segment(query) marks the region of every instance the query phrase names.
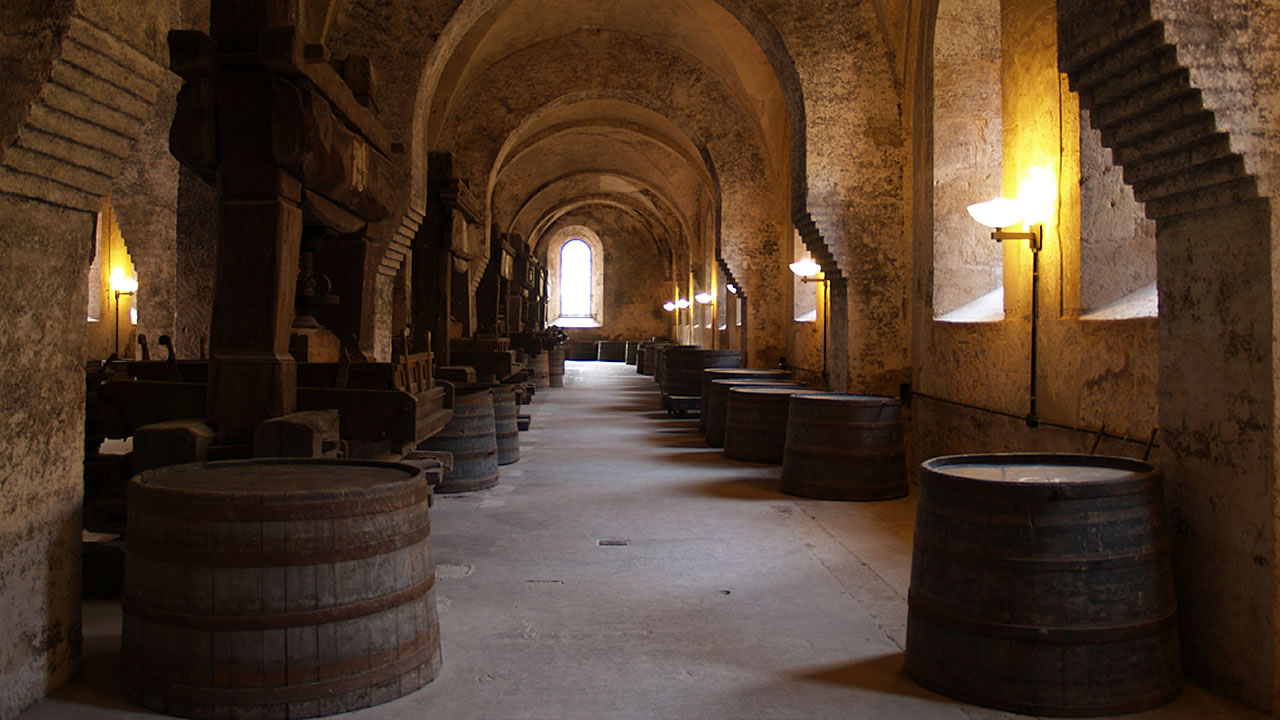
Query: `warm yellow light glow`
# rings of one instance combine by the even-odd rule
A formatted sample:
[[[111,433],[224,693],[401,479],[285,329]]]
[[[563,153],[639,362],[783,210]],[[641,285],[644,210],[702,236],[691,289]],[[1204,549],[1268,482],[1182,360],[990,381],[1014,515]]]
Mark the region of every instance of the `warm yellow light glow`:
[[[671,301],[667,301],[663,306],[664,310],[668,312],[672,312],[672,311],[676,310],[677,306],[675,302]]]
[[[138,283],[135,278],[131,278],[125,275],[123,268],[119,267],[114,267],[110,276],[110,286],[113,292],[122,293],[135,293],[138,289]]]
[[[1006,228],[1017,224],[1024,219],[1024,210],[1021,202],[1003,197],[997,197],[988,201],[971,205],[967,209],[972,218],[982,225],[992,228]]]
[[[682,310],[688,308],[692,305],[689,300],[684,298],[679,298],[675,303],[677,308]]]
[[[822,267],[811,258],[807,258],[793,263],[789,266],[792,272],[799,277],[810,278],[815,276],[822,271]]]
[[[1049,167],[1037,166],[1028,171],[1019,185],[1018,200],[1023,210],[1023,220],[1030,225],[1035,224],[1051,225],[1056,213],[1057,191],[1056,177]]]
[[[714,296],[707,292],[701,292],[694,296],[694,300],[699,303],[704,305],[709,304],[714,300]]]
[[[726,288],[727,288],[728,292],[732,294],[738,294],[738,288],[733,284],[727,284]]]

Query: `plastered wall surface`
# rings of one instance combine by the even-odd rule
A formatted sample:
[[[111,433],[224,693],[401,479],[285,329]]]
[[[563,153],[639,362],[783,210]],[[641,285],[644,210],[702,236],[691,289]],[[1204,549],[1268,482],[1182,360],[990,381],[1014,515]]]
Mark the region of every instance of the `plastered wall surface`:
[[[0,381],[0,533],[0,625],[6,629],[0,636],[0,717],[9,718],[59,684],[74,670],[79,650],[79,547],[81,518],[84,392],[85,284],[95,216],[0,195],[0,225],[7,229],[0,241],[0,299],[7,310],[0,319],[0,347],[9,368]]]

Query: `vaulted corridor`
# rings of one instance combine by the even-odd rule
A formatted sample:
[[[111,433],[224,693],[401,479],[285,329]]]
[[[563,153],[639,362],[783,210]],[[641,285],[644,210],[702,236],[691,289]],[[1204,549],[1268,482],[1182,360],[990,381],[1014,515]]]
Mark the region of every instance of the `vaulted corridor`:
[[[431,518],[444,658],[442,675],[416,694],[349,715],[359,719],[428,718],[470,719],[821,718],[976,720],[1017,716],[958,703],[921,689],[901,672],[915,497],[877,504],[799,500],[776,492],[778,467],[736,463],[703,444],[694,420],[673,418],[659,410],[653,380],[620,363],[570,363],[565,388],[539,392],[534,403],[532,429],[520,435],[522,461],[502,469],[502,483],[488,492],[438,497]],[[23,715],[28,720],[152,717],[120,700],[117,679],[118,605],[86,603],[85,675]],[[1261,717],[1189,687],[1180,699],[1162,709],[1127,717],[1137,720],[1249,720]]]

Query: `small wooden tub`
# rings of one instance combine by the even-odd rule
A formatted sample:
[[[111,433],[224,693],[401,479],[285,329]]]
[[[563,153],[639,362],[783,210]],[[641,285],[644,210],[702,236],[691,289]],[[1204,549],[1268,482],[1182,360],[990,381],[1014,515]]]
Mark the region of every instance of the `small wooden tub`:
[[[446,451],[453,453],[453,469],[445,474],[436,491],[443,494],[465,492],[486,489],[497,485],[499,481],[498,456],[493,396],[492,391],[486,387],[482,389],[459,387],[455,397],[453,419],[441,432],[418,445],[419,450]]]
[[[173,466],[145,472],[130,481],[121,660],[125,694],[130,701],[165,714],[194,718],[253,717],[313,717],[350,711],[396,699],[433,680],[441,665],[428,508],[431,492],[420,469],[405,464],[339,460],[259,459]]]
[[[904,497],[908,491],[900,400],[894,397],[829,393],[807,393],[793,395],[788,414],[786,440],[780,489],[785,493],[802,497],[832,500],[884,500]]]
[[[703,368],[702,373],[702,382],[700,408],[707,408],[710,403],[711,384],[714,380],[723,379],[758,379],[785,380],[790,377],[790,371],[779,369],[723,368]],[[699,430],[705,437],[707,433],[707,412],[700,412]]]
[[[1162,705],[1178,695],[1183,685],[1168,531],[1159,469],[1132,459],[1062,454],[997,454],[939,457],[922,465],[915,529],[906,644],[906,671],[921,685],[957,699],[1028,715],[1094,716],[1136,712]]]
[[[787,430],[787,419],[791,398],[794,394],[811,391],[797,383],[783,382],[772,385],[756,385],[764,381],[745,381],[752,384],[737,387],[728,383],[736,382],[720,380],[712,385],[726,384],[722,389],[725,404],[721,438],[726,458],[742,461],[775,464],[782,464]],[[721,389],[713,386],[713,402],[717,402]],[[711,432],[715,429],[709,424],[708,443],[712,441]]]
[[[493,387],[493,396],[495,431],[495,439],[497,451],[497,461],[499,465],[515,464],[520,458],[520,449],[518,423],[518,402],[515,384],[498,384]]]
[[[597,355],[596,360],[603,362],[624,362],[626,357],[627,341],[597,341],[596,346]]]
[[[548,370],[549,386],[553,388],[559,388],[564,386],[565,364],[566,355],[564,351],[560,349],[552,350],[546,352],[548,359]]]

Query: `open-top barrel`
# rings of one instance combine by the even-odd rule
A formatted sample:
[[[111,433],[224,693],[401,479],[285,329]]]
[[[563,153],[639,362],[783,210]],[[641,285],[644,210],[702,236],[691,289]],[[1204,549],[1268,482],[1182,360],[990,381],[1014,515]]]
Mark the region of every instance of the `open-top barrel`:
[[[904,497],[908,492],[900,400],[895,397],[830,393],[794,394],[789,409],[781,485],[782,492],[803,497],[833,500],[884,500]]]
[[[712,381],[719,379],[760,379],[783,380],[788,379],[791,374],[789,370],[775,369],[728,368],[704,368],[702,372],[702,384],[700,406],[704,410],[700,413],[699,422],[699,431],[705,436],[707,432],[707,413],[705,409],[709,406]]]
[[[939,457],[923,463],[916,516],[906,644],[906,671],[921,685],[961,700],[1021,713],[1057,716],[1098,716],[1141,711],[1166,703],[1180,693],[1182,682],[1170,548],[1159,469],[1132,459],[1066,454],[993,454]]]
[[[418,445],[421,450],[452,452],[454,468],[446,473],[436,491],[440,493],[458,493],[486,489],[497,485],[499,481],[498,452],[493,397],[492,391],[486,386],[482,388],[459,386],[455,397],[453,418],[443,430]]]
[[[639,341],[630,341],[626,342],[624,362],[629,365],[637,365],[638,352],[642,343]]]
[[[702,370],[711,367],[738,367],[741,363],[741,352],[737,350],[716,350],[691,347],[666,348],[662,355],[662,372],[660,384],[664,395],[677,396],[701,397],[702,381]]]
[[[791,398],[794,394],[812,391],[797,383],[782,382],[775,385],[756,385],[713,387],[713,402],[718,402],[717,396],[723,393],[724,406],[719,439],[727,458],[743,461],[773,464],[782,464],[787,433],[787,421]],[[709,424],[709,436],[713,429]],[[721,383],[732,381],[715,381]]]
[[[349,711],[399,698],[435,678],[441,663],[429,521],[430,489],[420,469],[406,464],[312,459],[257,459],[173,466],[145,472],[131,480],[121,656],[125,695],[129,700],[162,713],[193,718],[254,717],[313,717]]]

